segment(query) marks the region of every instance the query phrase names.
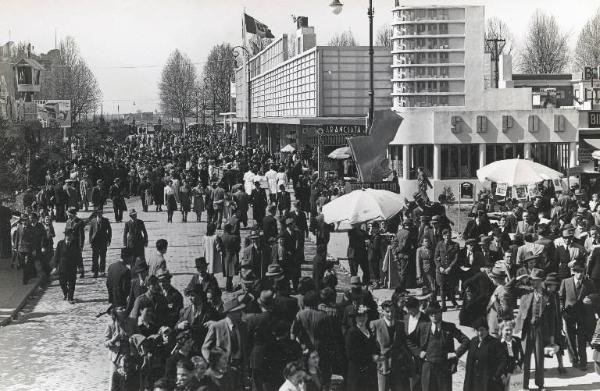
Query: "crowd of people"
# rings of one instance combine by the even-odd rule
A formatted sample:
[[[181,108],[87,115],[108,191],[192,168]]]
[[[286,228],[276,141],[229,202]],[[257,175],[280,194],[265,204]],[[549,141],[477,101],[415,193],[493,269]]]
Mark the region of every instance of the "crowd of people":
[[[426,175],[419,173],[420,190],[402,212],[388,221],[353,225],[348,232],[349,289],[339,290],[334,261],[328,258],[328,243],[335,226],[325,222],[321,207],[342,192],[317,177],[313,162],[303,154],[278,155],[258,146],[241,147],[231,135],[218,132],[178,134],[160,132],[129,137],[125,143],[78,153],[76,159],[48,173],[45,185],[40,190],[28,189],[23,199],[23,213],[0,205],[0,251],[4,257],[13,253],[13,267],[23,268],[23,284],[36,275],[57,276],[66,301],[74,304],[78,277],[85,276],[82,253],[87,240],[91,249],[93,278],[106,278],[109,320],[105,332],[111,390],[329,390],[334,373],[344,380],[338,389],[357,390],[451,390],[459,358],[466,353],[464,390],[509,390],[512,375],[522,370],[524,386],[529,384],[531,354],[535,359],[535,385],[544,388],[544,356],[555,356],[561,373],[566,371],[562,358],[566,349],[575,372],[587,370],[587,345],[597,349],[593,360],[600,362],[600,326],[595,322],[600,303],[600,203],[596,194],[588,201],[580,190],[556,194],[547,188],[533,201],[501,201],[495,209],[485,200],[475,205],[462,235],[464,246],[453,240],[454,223],[445,215],[445,198],[430,202]],[[171,284],[168,238],[151,238],[136,211],[138,201],[144,211],[166,212],[166,223],[187,222],[190,215],[208,224],[202,240],[203,255],[193,261],[197,272],[182,291]],[[112,245],[114,224],[122,224],[120,261],[106,262],[107,249]],[[448,301],[459,311],[459,325],[474,328],[476,337],[468,338],[455,323],[443,320]],[[372,291],[389,284],[390,262],[395,268],[392,299],[378,303]],[[305,242],[311,236],[317,251],[312,259],[305,259]],[[53,221],[65,222],[64,238],[56,242]],[[312,275],[301,275],[302,264],[312,261]],[[106,204],[112,207],[114,223],[104,216]],[[11,235],[10,217],[20,215]],[[221,287],[214,274],[222,274],[226,283]]]

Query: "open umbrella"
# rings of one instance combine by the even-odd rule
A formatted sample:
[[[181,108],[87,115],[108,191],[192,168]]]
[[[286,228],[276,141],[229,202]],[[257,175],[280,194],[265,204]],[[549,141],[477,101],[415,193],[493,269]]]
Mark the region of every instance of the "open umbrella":
[[[347,159],[351,157],[351,152],[349,147],[340,147],[331,152],[328,156],[331,159],[342,160]]]
[[[282,148],[280,152],[291,153],[295,151],[295,148],[290,144],[288,144]]]
[[[404,208],[404,198],[399,194],[387,190],[365,189],[360,189],[344,195],[324,205],[322,210],[324,217],[326,223],[331,223],[346,222],[350,224],[361,223],[376,220],[385,220],[394,216]]]
[[[519,185],[526,185],[540,182],[544,180],[557,179],[563,177],[563,174],[543,165],[527,159],[520,159],[508,159],[496,161],[483,167],[477,171],[477,177],[481,182],[488,181],[499,183],[505,183],[510,186]]]

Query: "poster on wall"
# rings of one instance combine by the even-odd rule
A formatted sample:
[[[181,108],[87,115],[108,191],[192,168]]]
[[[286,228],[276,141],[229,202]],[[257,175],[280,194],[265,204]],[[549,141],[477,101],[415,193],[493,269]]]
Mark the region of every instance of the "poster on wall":
[[[538,187],[537,188],[537,184],[531,184],[527,186],[527,191],[530,198],[531,199],[535,198],[536,197],[541,197],[541,193]]]
[[[507,183],[498,183],[496,186],[496,191],[495,195],[503,197],[506,197],[507,191],[508,186]]]
[[[459,189],[460,193],[460,200],[463,201],[473,201],[474,199],[474,186],[472,183],[468,182],[463,182],[462,184],[461,182]]]
[[[563,189],[562,184],[562,180],[560,179],[553,179],[553,184],[555,191],[562,191]]]
[[[527,199],[527,187],[525,186],[514,186],[514,193],[517,199],[518,199],[522,200]]]

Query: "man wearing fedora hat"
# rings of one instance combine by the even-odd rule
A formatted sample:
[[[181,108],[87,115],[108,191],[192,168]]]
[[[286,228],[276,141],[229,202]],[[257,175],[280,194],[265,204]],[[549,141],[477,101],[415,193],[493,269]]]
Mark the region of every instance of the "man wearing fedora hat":
[[[240,390],[244,388],[243,380],[244,368],[246,364],[247,356],[247,330],[245,322],[242,321],[242,309],[245,308],[245,304],[240,302],[238,298],[234,298],[225,302],[223,308],[225,319],[208,323],[208,330],[202,346],[202,354],[207,361],[209,359],[210,351],[217,347],[223,349],[227,361],[229,365],[232,382],[231,390]]]
[[[423,361],[421,368],[421,379],[422,391],[452,391],[452,374],[456,372],[459,357],[465,353],[469,344],[469,338],[465,335],[452,323],[443,321],[442,316],[442,309],[437,302],[432,302],[426,312],[430,318],[429,322],[419,324],[409,337],[407,343],[408,347],[414,356]],[[454,339],[460,343],[459,347],[455,349]]]
[[[524,350],[523,385],[528,388],[530,375],[530,365],[531,355],[534,354],[535,360],[535,383],[538,388],[544,389],[544,346],[553,345],[556,333],[556,324],[554,321],[557,309],[551,302],[547,293],[543,288],[544,271],[535,267],[531,272],[529,276],[533,290],[521,297],[518,314],[516,320],[515,333],[521,333]]]
[[[583,370],[587,370],[587,356],[586,352],[587,344],[591,339],[595,325],[595,317],[589,296],[595,292],[593,282],[584,276],[585,268],[585,258],[581,257],[569,263],[573,276],[562,280],[560,285],[559,294],[562,316],[565,323],[565,330],[568,342],[567,346],[571,362],[574,367],[578,367]]]
[[[183,308],[183,297],[181,294],[171,283],[172,274],[166,269],[159,269],[156,274],[159,284],[162,289],[162,293],[166,299],[168,311],[166,326],[173,328],[176,324],[179,318],[180,313]]]
[[[60,286],[63,293],[63,300],[68,300],[70,304],[74,304],[74,295],[77,273],[77,267],[82,261],[81,249],[74,239],[73,231],[70,229],[65,229],[64,233],[65,235],[64,239],[59,241],[53,258],[53,263],[56,267],[58,271]]]
[[[123,234],[123,240],[124,246],[130,249],[133,257],[140,256],[145,258],[145,248],[148,244],[148,236],[144,222],[140,219],[137,218],[137,211],[132,207],[129,211],[130,220],[125,223]]]
[[[574,241],[574,228],[570,225],[563,226],[562,237],[554,240],[555,250],[555,256],[556,260],[553,266],[550,270],[552,272],[558,272],[558,277],[561,279],[569,278],[571,274],[570,268],[567,266],[570,262],[575,260],[580,257],[585,256],[585,252],[584,247]]]

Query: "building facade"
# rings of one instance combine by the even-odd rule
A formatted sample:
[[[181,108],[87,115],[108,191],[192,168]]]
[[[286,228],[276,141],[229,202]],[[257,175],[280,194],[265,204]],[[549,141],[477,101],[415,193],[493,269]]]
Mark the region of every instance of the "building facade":
[[[487,80],[490,76],[490,55],[484,51],[485,16],[483,6],[440,7],[399,5],[397,0],[393,12],[394,39],[393,64],[393,109],[403,120],[389,146],[388,155],[392,168],[397,171],[402,194],[412,194],[417,188],[417,168],[422,167],[429,173],[433,188],[429,195],[436,198],[449,187],[457,197],[461,185],[466,182],[473,184],[475,193],[485,185],[477,181],[476,170],[494,161],[509,158],[528,158],[565,173],[578,164],[577,151],[578,132],[587,117],[568,101],[573,96],[571,81],[562,76],[512,75],[512,64],[510,56],[500,56],[498,88],[491,88]],[[545,100],[552,92],[554,99],[549,102]]]
[[[369,104],[369,55],[367,46],[343,47],[316,46],[315,28],[306,26],[307,19],[303,19],[304,26],[299,24],[293,51],[288,46],[288,38],[285,34],[249,60],[251,83],[251,112],[252,129],[247,130],[247,71],[246,64],[236,70],[235,78],[236,114],[235,122],[242,143],[256,141],[268,146],[274,153],[289,143],[297,147],[305,145],[316,145],[320,136],[326,154],[339,147],[347,145],[347,138],[366,134],[366,120]],[[390,48],[374,47],[374,82],[375,110],[389,110],[392,104],[390,93],[392,76]]]

